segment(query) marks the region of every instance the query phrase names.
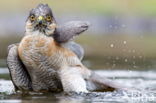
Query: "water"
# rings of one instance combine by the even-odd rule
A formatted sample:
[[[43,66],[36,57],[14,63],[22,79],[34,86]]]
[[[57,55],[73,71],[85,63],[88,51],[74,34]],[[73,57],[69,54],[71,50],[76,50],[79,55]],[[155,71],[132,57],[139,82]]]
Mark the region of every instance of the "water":
[[[95,103],[99,102],[116,103],[126,103],[124,102],[133,103],[155,103],[156,99],[156,71],[154,70],[142,71],[138,71],[118,70],[96,70],[96,72],[100,75],[101,75],[105,76],[122,85],[128,88],[132,88],[134,89],[124,90],[120,90],[112,92],[94,93],[96,92],[90,93],[85,93],[87,94],[81,93],[78,94],[74,93],[68,93],[70,94],[62,93],[57,93],[59,94],[53,93],[42,94],[40,93],[31,93],[28,95],[24,95],[19,93],[15,93],[13,85],[9,78],[8,70],[5,68],[1,68],[0,71],[0,76],[1,74],[0,81],[0,103],[30,103],[28,102],[39,103],[43,102],[46,103],[52,102],[61,103],[88,103],[92,102]]]

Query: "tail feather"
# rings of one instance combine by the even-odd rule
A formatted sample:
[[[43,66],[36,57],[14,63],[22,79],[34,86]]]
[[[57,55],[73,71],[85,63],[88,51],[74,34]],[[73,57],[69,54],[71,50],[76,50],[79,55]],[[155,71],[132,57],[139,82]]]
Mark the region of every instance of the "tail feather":
[[[106,91],[112,91],[120,89],[122,89],[124,88],[120,85],[106,78],[99,75],[94,72],[92,72],[90,78],[89,78],[86,80],[87,88],[89,91],[103,92]]]

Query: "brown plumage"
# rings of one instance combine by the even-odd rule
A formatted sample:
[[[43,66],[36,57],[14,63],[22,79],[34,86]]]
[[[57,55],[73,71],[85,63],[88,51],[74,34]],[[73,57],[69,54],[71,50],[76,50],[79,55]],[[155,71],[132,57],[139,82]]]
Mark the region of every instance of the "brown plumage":
[[[33,35],[26,35],[22,40],[18,48],[19,57],[20,57],[27,69],[30,74],[34,74],[32,75],[30,75],[32,80],[32,84],[35,85],[36,81],[42,77],[37,76],[36,72],[42,71],[49,69],[49,70],[51,69],[58,73],[59,77],[61,77],[61,75],[62,71],[67,72],[64,70],[70,71],[70,69],[72,70],[73,68],[79,69],[77,70],[77,74],[79,74],[84,78],[90,75],[90,71],[88,70],[84,70],[86,69],[81,62],[77,56],[72,51],[68,49],[63,47],[59,44],[51,37],[49,37],[43,34],[37,35]],[[77,78],[67,78],[73,80]],[[43,61],[43,57],[46,62],[45,64]],[[82,75],[85,74],[85,76]],[[68,75],[63,75],[66,76]],[[37,87],[32,87],[35,88]],[[40,72],[42,73],[44,72]],[[47,83],[46,85],[48,85]],[[85,86],[84,88],[86,88]],[[47,68],[44,68],[45,67]]]
[[[41,4],[36,8],[31,11],[26,23],[26,34],[18,45],[14,45],[9,48],[8,56],[7,60],[8,66],[10,70],[11,76],[15,86],[19,89],[38,91],[53,91],[55,92],[63,90],[67,92],[71,91],[78,92],[99,91],[119,89],[120,87],[106,79],[99,76],[90,70],[85,67],[81,62],[83,55],[83,51],[81,47],[77,44],[69,42],[73,36],[77,35],[86,30],[89,27],[85,23],[79,22],[71,22],[67,25],[63,26],[59,29],[50,9],[47,5]],[[19,68],[23,75],[26,75],[24,79],[23,77],[21,82],[20,77],[21,72],[17,72]],[[27,84],[25,86],[30,88],[22,88],[23,82]],[[45,19],[50,17],[50,19]],[[19,63],[16,61],[21,61]],[[15,64],[18,63],[18,65]]]

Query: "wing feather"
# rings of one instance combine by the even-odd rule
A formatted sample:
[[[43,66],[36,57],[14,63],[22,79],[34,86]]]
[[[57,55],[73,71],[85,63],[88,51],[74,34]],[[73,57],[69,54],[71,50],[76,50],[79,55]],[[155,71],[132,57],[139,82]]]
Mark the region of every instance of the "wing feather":
[[[32,90],[30,77],[26,69],[25,68],[24,64],[23,64],[18,55],[18,51],[17,50],[18,46],[17,44],[13,44],[9,46],[8,49],[8,53],[7,60],[8,70],[9,68],[11,78],[16,90],[31,90],[31,88]]]
[[[54,33],[54,38],[57,42],[62,43],[66,42],[72,39],[73,37],[78,35],[83,32],[87,30],[90,24],[88,23],[90,22],[82,21],[71,21],[69,22],[68,22],[61,26],[57,28],[55,34]]]

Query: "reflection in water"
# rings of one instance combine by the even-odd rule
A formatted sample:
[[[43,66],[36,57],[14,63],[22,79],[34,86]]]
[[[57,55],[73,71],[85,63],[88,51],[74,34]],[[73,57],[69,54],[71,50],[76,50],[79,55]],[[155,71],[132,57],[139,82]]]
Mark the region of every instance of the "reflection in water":
[[[84,100],[74,99],[67,98],[63,98],[57,103],[84,103]]]

